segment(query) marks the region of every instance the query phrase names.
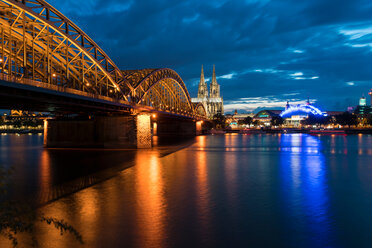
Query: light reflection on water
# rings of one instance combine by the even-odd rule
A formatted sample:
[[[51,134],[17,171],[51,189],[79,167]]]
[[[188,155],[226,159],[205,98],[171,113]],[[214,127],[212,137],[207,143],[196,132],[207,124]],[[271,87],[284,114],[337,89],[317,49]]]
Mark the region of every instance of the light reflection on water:
[[[135,181],[135,187],[136,191],[135,195],[136,199],[136,208],[138,224],[142,227],[141,231],[144,237],[140,240],[139,247],[147,247],[151,246],[156,247],[164,247],[163,240],[164,234],[166,205],[164,191],[163,168],[159,161],[158,154],[140,151],[137,155],[136,160],[136,166],[134,167]]]
[[[54,201],[40,209],[44,214],[65,220],[73,225],[82,233],[86,243],[84,247],[370,247],[372,240],[369,234],[372,227],[372,164],[372,136],[313,136],[301,134],[282,134],[278,135],[221,135],[196,137],[194,145],[165,156],[160,149],[144,150],[128,153],[124,151],[108,152],[98,156],[99,152],[75,151],[54,151],[38,148],[38,139],[20,141],[21,136],[9,143],[0,139],[0,160],[9,165],[16,155],[12,151],[24,154],[24,159],[17,162],[19,173],[15,178],[30,182],[34,180],[42,192],[51,191],[50,186],[61,180],[57,175],[64,171],[60,159],[68,156],[78,160],[73,166],[85,171],[84,161],[98,167],[94,175],[81,177],[83,171],[78,171],[76,175],[64,178],[72,178],[75,183],[62,182],[62,186],[53,191],[68,191],[70,186],[92,182],[108,172],[98,168],[119,163],[134,165],[108,179]],[[38,230],[41,247],[73,247],[79,244],[68,235],[60,236],[58,231],[39,225]],[[35,167],[30,168],[25,161],[34,161]],[[67,172],[74,173],[73,169],[67,165]],[[4,241],[0,240],[1,247],[6,247]],[[18,181],[19,186],[24,181]]]
[[[332,237],[329,212],[329,194],[326,182],[326,178],[327,168],[325,168],[325,159],[323,154],[318,152],[322,147],[321,141],[318,137],[299,135],[283,135],[281,144],[289,147],[301,149],[291,149],[286,152],[281,152],[281,184],[282,198],[285,203],[284,211],[286,212],[287,220],[293,234],[290,241],[292,246],[305,247],[305,246],[316,247],[329,247],[332,242]],[[313,234],[304,238],[300,236],[307,232]]]

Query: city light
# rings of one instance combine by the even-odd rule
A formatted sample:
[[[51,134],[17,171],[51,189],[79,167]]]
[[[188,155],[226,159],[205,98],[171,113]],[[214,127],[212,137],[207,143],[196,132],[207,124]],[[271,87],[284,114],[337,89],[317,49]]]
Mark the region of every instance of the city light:
[[[299,112],[303,112],[308,114],[312,114],[318,116],[328,116],[317,108],[311,105],[305,104],[298,104],[300,105],[291,106],[287,109],[282,112],[281,112],[280,116],[283,117],[294,114],[294,113]]]

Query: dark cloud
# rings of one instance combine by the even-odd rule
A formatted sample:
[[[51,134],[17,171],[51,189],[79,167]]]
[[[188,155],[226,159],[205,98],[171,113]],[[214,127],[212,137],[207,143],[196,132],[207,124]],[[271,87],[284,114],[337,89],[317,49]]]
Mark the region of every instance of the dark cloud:
[[[271,0],[243,0],[229,1],[217,0],[203,1],[159,0],[155,1],[141,0],[92,0],[84,1],[66,0],[62,1],[53,0],[49,2],[77,24],[99,44],[121,69],[168,67],[176,70],[187,84],[191,95],[195,95],[201,64],[205,65],[206,77],[211,75],[212,64],[216,64],[217,74],[232,76],[219,78],[224,98],[231,101],[242,98],[274,96],[285,100],[286,94],[297,93],[300,98],[310,96],[327,109],[344,109],[350,104],[355,105],[362,94],[366,94],[372,85],[372,71],[369,67],[372,63],[372,18],[372,2],[365,0]]]

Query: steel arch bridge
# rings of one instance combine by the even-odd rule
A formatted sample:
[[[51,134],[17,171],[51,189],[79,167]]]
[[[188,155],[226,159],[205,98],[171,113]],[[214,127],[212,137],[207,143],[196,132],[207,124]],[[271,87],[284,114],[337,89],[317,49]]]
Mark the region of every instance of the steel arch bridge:
[[[170,69],[151,69],[124,71],[120,70],[114,63],[94,41],[77,26],[44,0],[0,0],[0,38],[1,42],[0,51],[0,76],[3,80],[31,85],[49,89],[118,102],[137,108],[143,106],[155,111],[161,111],[196,118],[206,118],[205,111],[197,110],[192,103],[186,87],[180,76],[174,71]]]

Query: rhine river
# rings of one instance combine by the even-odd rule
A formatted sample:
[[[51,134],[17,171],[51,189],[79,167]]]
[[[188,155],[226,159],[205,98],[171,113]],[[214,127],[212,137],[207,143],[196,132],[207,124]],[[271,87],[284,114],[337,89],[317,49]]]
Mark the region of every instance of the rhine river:
[[[299,247],[303,248],[326,247],[372,247],[372,135],[326,136],[312,136],[307,134],[227,135],[200,136],[191,141],[173,146],[160,146],[150,150],[100,149],[42,149],[43,137],[38,135],[0,135],[0,163],[3,167],[12,168],[12,185],[9,190],[15,199],[32,199],[42,205],[38,210],[48,216],[63,219],[74,226],[83,236],[85,244],[81,245],[69,234],[61,236],[55,229],[41,224],[37,226],[38,239],[41,247],[191,247]],[[0,248],[11,245],[0,237]]]

